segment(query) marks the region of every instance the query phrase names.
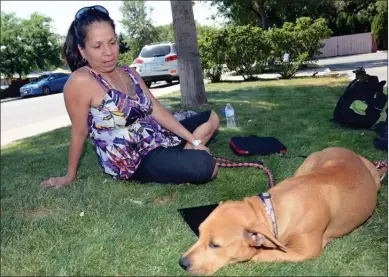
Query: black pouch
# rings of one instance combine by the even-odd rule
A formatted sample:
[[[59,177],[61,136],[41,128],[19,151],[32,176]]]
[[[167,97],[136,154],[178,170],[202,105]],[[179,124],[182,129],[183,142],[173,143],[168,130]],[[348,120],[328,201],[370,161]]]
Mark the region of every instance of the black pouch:
[[[178,209],[179,212],[184,220],[189,226],[196,236],[199,237],[199,226],[213,211],[218,205],[219,204],[211,204],[209,205],[201,206],[186,208]]]
[[[280,154],[284,155],[287,151],[287,147],[280,142],[280,141],[273,137],[260,137],[253,135],[243,137],[232,137],[230,140],[230,146],[234,153],[241,156],[258,155]]]

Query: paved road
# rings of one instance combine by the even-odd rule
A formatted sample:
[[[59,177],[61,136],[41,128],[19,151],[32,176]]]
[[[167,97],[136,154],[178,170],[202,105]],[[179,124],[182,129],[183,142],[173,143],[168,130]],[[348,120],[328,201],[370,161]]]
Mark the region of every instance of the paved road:
[[[385,52],[381,52],[365,54],[349,56],[322,59],[317,62],[318,65],[330,68],[333,71],[338,71],[347,73],[351,78],[355,78],[355,74],[351,72],[359,67],[363,66],[368,74],[378,76],[379,80],[384,80],[388,81],[387,69],[388,65],[388,54],[386,50]]]
[[[29,98],[6,102],[1,102],[1,147],[16,140],[32,136],[70,125],[71,123],[64,104],[63,93],[59,93],[51,95]],[[177,91],[181,88],[178,83],[174,83],[171,85],[161,82],[160,84],[156,84],[151,87],[151,92],[157,97],[172,92]]]

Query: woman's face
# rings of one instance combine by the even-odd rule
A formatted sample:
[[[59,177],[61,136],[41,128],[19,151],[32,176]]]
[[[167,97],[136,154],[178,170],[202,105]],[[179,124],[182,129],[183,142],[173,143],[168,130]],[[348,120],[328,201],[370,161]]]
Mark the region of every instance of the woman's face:
[[[90,67],[102,73],[112,72],[116,67],[118,57],[119,53],[119,47],[115,33],[111,26],[106,22],[96,22],[87,27],[87,35],[85,41],[85,48],[83,49],[79,46],[78,46],[81,53],[83,57],[87,60]]]

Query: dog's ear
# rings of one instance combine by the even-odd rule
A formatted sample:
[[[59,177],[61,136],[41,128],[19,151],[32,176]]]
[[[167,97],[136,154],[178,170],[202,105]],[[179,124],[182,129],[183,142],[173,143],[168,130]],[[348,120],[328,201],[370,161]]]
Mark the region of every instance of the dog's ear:
[[[287,252],[287,248],[276,239],[272,233],[268,230],[264,224],[255,224],[245,228],[243,235],[249,246],[256,247],[262,246],[274,248],[275,246],[285,252]]]
[[[244,230],[243,235],[245,240],[248,244],[250,246],[254,247],[258,247],[264,244],[265,240],[264,236],[261,234],[251,232],[247,230]]]

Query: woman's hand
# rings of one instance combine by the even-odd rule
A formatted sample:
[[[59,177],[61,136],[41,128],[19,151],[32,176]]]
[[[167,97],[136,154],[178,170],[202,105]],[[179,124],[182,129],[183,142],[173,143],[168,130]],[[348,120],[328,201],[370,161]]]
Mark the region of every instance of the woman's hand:
[[[198,150],[204,150],[208,152],[210,154],[211,154],[209,148],[202,144],[201,144],[197,146],[193,146],[193,149]]]
[[[53,177],[46,180],[41,183],[41,184],[42,187],[57,188],[55,189],[60,188],[66,185],[67,185],[75,180],[75,178],[71,178],[70,176],[66,175],[67,176],[59,177]]]
[[[198,145],[199,146],[194,146],[188,143],[187,143],[185,147],[183,148],[187,149],[202,150],[206,151],[210,154],[211,154],[209,148],[202,144]]]

